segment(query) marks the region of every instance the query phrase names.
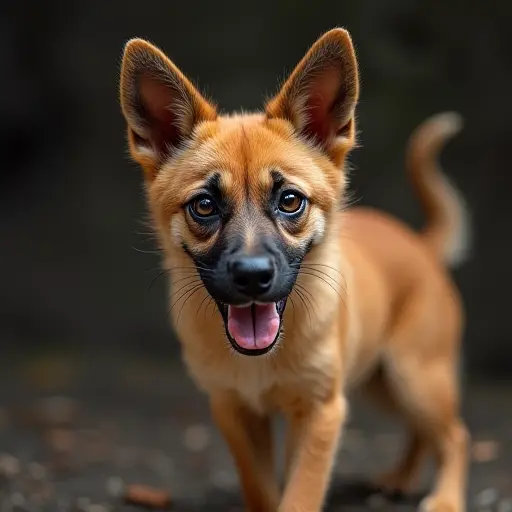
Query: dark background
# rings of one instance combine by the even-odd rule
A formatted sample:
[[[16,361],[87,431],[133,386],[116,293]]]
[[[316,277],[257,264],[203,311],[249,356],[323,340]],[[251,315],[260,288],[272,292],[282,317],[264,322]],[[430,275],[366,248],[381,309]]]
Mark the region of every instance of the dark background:
[[[148,291],[159,264],[158,255],[141,252],[155,250],[145,226],[141,171],[127,160],[125,129],[118,102],[118,72],[123,44],[133,36],[145,37],[164,49],[180,68],[225,109],[257,109],[323,31],[338,25],[350,29],[357,47],[362,76],[362,96],[358,113],[362,147],[351,156],[355,168],[352,185],[359,202],[384,208],[418,227],[423,218],[403,172],[403,150],[411,130],[429,115],[444,110],[459,110],[466,120],[465,130],[447,147],[442,157],[443,165],[468,200],[474,220],[475,244],[471,260],[455,274],[466,302],[468,317],[465,357],[470,375],[503,375],[510,370],[512,351],[510,328],[512,245],[510,196],[512,181],[510,163],[512,88],[510,9],[505,1],[430,0],[284,1],[167,2],[34,0],[13,2],[1,8],[0,25],[0,140],[2,145],[0,191],[0,339],[4,350],[118,349],[176,357],[179,351],[167,321],[165,283],[161,279]]]

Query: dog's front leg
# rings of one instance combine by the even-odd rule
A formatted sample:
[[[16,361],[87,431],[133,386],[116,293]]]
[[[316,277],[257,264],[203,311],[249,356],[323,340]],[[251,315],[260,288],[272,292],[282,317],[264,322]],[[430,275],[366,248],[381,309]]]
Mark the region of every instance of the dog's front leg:
[[[275,474],[270,417],[257,414],[231,394],[224,394],[211,397],[210,403],[213,417],[229,448],[237,468],[247,508],[251,512],[276,512],[279,501],[279,490]]]
[[[279,507],[279,512],[318,512],[322,509],[330,478],[341,430],[346,414],[346,400],[341,394],[337,394],[323,403],[317,403],[299,412],[295,411],[287,416],[294,436],[294,448],[291,457],[287,482],[283,499]]]

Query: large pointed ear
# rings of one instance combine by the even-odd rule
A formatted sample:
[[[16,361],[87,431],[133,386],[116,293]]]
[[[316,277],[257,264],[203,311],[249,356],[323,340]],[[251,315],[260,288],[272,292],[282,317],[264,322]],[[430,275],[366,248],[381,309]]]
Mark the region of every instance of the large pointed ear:
[[[347,149],[353,146],[355,137],[354,114],[359,92],[358,65],[349,33],[343,29],[332,29],[318,39],[294,70],[279,92],[265,107],[268,118],[285,118],[293,124],[297,132],[318,144],[328,151],[334,142],[343,141]]]
[[[125,48],[122,63],[120,83],[120,98],[122,110],[128,125],[128,137],[131,155],[144,169],[150,178],[155,175],[159,167],[191,134],[195,125],[202,121],[215,120],[217,116],[215,107],[206,101],[174,64],[157,48],[142,39],[133,39],[128,42]]]

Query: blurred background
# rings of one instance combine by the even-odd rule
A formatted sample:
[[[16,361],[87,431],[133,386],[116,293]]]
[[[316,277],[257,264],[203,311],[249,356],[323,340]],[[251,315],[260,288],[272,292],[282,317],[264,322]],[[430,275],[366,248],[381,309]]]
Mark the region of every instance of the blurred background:
[[[512,354],[510,307],[512,246],[510,242],[512,213],[508,199],[512,185],[510,166],[512,68],[509,6],[504,0],[470,1],[457,0],[317,1],[291,0],[246,2],[100,1],[77,2],[21,0],[4,4],[0,18],[0,59],[3,78],[0,82],[0,122],[3,170],[0,174],[0,232],[3,240],[0,255],[0,335],[5,384],[1,393],[5,404],[17,401],[16,391],[23,388],[29,398],[31,391],[71,393],[68,377],[73,366],[69,361],[88,361],[84,389],[94,389],[119,402],[97,375],[111,375],[114,362],[122,358],[137,361],[159,360],[173,368],[174,384],[189,386],[179,364],[179,348],[167,320],[167,288],[162,278],[151,286],[160,262],[146,224],[141,171],[127,160],[125,129],[118,102],[118,75],[123,44],[134,35],[154,42],[224,110],[258,109],[322,32],[337,25],[350,29],[357,47],[362,79],[362,95],[358,112],[361,147],[351,157],[354,167],[352,186],[359,204],[370,204],[385,209],[417,227],[423,218],[404,174],[404,150],[409,133],[430,114],[445,110],[458,110],[465,119],[465,130],[445,148],[442,165],[467,199],[473,218],[475,238],[471,260],[454,274],[466,304],[468,322],[464,345],[465,381],[490,383],[510,377]],[[13,361],[38,360],[36,373],[16,373]],[[479,389],[484,403],[492,403],[502,391],[484,392]],[[151,381],[159,372],[147,369]],[[126,373],[141,376],[140,368]]]
[[[92,346],[119,345],[128,350],[177,352],[166,319],[164,282],[147,291],[159,264],[158,256],[135,251],[150,250],[144,216],[141,173],[127,158],[124,124],[118,102],[118,75],[122,47],[131,36],[145,37],[163,48],[172,59],[225,109],[257,109],[322,31],[339,24],[350,29],[357,47],[362,75],[362,95],[358,113],[362,147],[353,154],[353,186],[360,203],[381,207],[418,226],[422,217],[403,171],[403,150],[411,130],[429,115],[447,109],[460,111],[467,122],[464,130],[441,155],[446,171],[464,193],[473,215],[476,238],[472,260],[456,274],[467,305],[469,324],[465,343],[467,364],[472,373],[509,371],[512,352],[509,323],[512,247],[508,240],[512,213],[506,206],[512,182],[509,164],[512,75],[510,36],[504,2],[400,1],[321,2],[314,5],[300,0],[273,2],[136,2],[108,3],[92,0],[75,4],[51,0],[42,3],[25,1],[14,2],[0,21],[2,71],[0,102],[4,170],[0,184],[1,229],[4,242],[1,255],[0,334],[6,348],[46,344]]]

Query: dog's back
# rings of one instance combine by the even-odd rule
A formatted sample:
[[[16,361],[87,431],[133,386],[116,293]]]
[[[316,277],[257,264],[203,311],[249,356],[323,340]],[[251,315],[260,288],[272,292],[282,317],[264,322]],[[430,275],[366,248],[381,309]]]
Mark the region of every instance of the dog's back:
[[[352,269],[352,288],[355,292],[352,303],[359,341],[353,358],[354,380],[358,380],[371,370],[388,344],[394,344],[397,330],[411,330],[411,336],[401,335],[419,348],[422,333],[425,339],[425,350],[439,353],[445,351],[452,357],[460,339],[463,321],[462,308],[458,292],[449,275],[449,269],[463,262],[469,250],[469,223],[468,214],[461,196],[442,172],[438,164],[439,153],[446,142],[458,132],[461,122],[456,113],[443,113],[431,117],[419,126],[410,138],[406,163],[413,187],[425,213],[426,221],[423,229],[418,234],[395,217],[381,211],[366,207],[354,207],[345,212],[341,244]]]

